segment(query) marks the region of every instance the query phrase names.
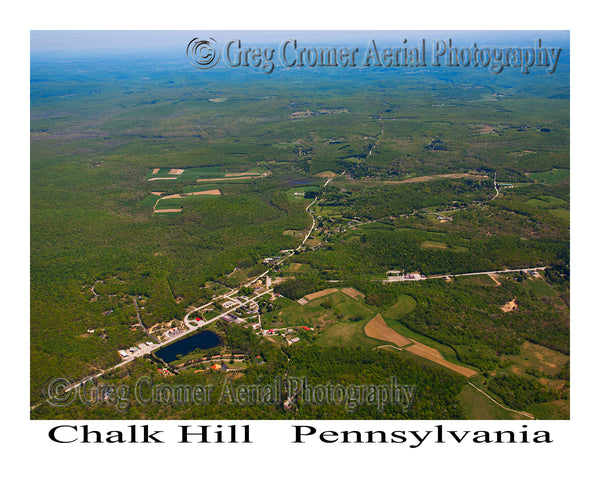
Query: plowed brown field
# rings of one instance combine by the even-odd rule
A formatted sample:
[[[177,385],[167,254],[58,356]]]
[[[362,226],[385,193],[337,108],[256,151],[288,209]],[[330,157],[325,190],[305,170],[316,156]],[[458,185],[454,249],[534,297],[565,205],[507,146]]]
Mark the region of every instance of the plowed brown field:
[[[399,334],[388,326],[385,322],[381,314],[377,314],[374,318],[365,325],[365,334],[370,337],[393,343],[397,346],[402,347],[411,343],[411,340]]]
[[[438,350],[401,335],[387,325],[381,314],[377,314],[374,318],[365,325],[365,334],[370,337],[392,343],[414,354],[424,358],[447,368],[467,377],[473,376],[477,374],[475,370],[452,363],[444,359]]]

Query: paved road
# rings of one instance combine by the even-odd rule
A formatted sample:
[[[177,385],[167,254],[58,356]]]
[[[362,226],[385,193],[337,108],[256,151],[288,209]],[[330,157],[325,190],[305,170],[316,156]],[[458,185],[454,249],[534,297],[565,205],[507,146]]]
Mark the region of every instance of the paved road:
[[[318,197],[314,197],[316,198],[306,207],[306,211],[311,215],[312,221],[312,225],[309,231],[302,242],[301,243],[301,244],[294,250],[299,251],[301,247],[305,244],[309,237],[312,233],[316,225],[316,220],[314,216],[310,210],[309,210],[312,205],[318,200]],[[331,177],[325,182],[324,186],[325,188],[328,184],[334,177]],[[286,257],[284,257],[284,261]]]
[[[262,296],[272,293],[274,289],[270,288],[270,289],[250,297],[243,301],[237,301],[235,306],[222,313],[210,320],[204,320],[200,322],[194,320],[190,320],[196,322],[196,325],[191,324],[190,321],[189,316],[201,309],[211,305],[214,301],[197,308],[187,313],[184,319],[185,324],[189,330],[183,333],[186,334],[199,328],[207,325],[227,315],[236,311],[241,306],[246,305],[255,301]],[[161,345],[172,342],[171,338],[168,342],[163,342]]]
[[[513,273],[525,271],[534,271],[544,270],[550,267],[546,266],[542,266],[540,267],[529,267],[514,269],[497,270],[493,271],[478,272],[474,272],[458,274],[446,274],[427,276],[422,276],[419,278],[413,278],[409,279],[398,276],[394,277],[390,277],[387,279],[383,280],[383,282],[390,283],[394,282],[409,281],[420,281],[432,279],[446,278],[450,278],[462,276],[466,276],[487,275],[492,274]]]
[[[184,319],[184,323],[187,329],[176,335],[162,342],[158,342],[151,345],[143,344],[143,347],[131,354],[121,362],[105,370],[102,370],[98,373],[87,377],[66,387],[65,392],[79,387],[86,382],[94,378],[99,378],[105,373],[119,368],[144,355],[154,351],[178,340],[189,333],[216,321],[224,316],[234,312],[241,306],[255,301],[259,298],[273,292],[272,288],[265,291],[259,294],[254,295],[241,302],[230,298],[239,292],[239,288],[235,288],[215,298],[209,303],[196,307],[185,315]],[[190,319],[190,315],[211,305],[216,301],[224,298],[235,301],[236,305],[212,319],[208,321],[196,322],[192,324]],[[306,211],[312,216],[312,226],[308,233],[300,245],[296,250],[303,246],[314,229],[316,224],[314,215],[309,211],[310,207],[318,200],[318,196],[306,207]],[[255,283],[270,272],[268,268],[266,271],[256,277],[244,286],[248,286]],[[282,263],[293,254],[293,251],[278,261],[277,265]],[[137,302],[134,297],[135,305],[139,321],[143,328],[143,326],[137,306]],[[325,182],[325,186],[335,177],[331,177]],[[92,286],[92,294],[97,295]],[[39,405],[38,403],[32,407],[32,409]]]
[[[496,193],[494,197],[490,200],[494,200],[498,197],[499,193],[499,189],[497,188],[496,173],[495,171],[494,174],[494,187],[496,191]]]
[[[476,272],[459,274],[437,275],[427,277],[428,279],[435,278],[455,277],[462,276],[486,275],[493,274],[512,273],[516,272],[545,270],[549,266],[542,266],[540,267],[530,267],[515,269],[498,270],[494,271]]]

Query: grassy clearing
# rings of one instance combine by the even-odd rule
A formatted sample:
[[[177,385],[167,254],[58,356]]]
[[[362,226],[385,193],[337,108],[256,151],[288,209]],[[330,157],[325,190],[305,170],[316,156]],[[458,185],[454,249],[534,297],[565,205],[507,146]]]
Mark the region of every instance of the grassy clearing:
[[[209,190],[209,191],[214,193],[206,194],[194,195],[186,196],[185,198],[185,202],[200,202],[205,201],[209,198],[213,198],[218,197],[221,195],[217,191]]]
[[[569,220],[570,218],[570,211],[566,209],[562,208],[558,208],[556,209],[552,209],[548,211],[553,215],[557,217],[565,220]]]
[[[550,203],[540,199],[536,198],[529,200],[525,202],[525,205],[532,207],[541,208],[548,208],[550,205]]]
[[[392,319],[398,319],[402,317],[411,311],[416,307],[417,302],[413,297],[406,295],[402,295],[397,303],[387,309],[383,312],[385,317]]]
[[[265,314],[263,318],[271,327],[298,326],[304,326],[324,328],[341,321],[349,322],[353,319],[360,319],[356,323],[372,318],[375,313],[373,309],[339,291],[336,291],[328,295],[314,299],[304,305],[284,299],[279,299],[274,302],[277,306],[283,304],[283,308]]]
[[[455,276],[454,281],[464,284],[469,285],[473,285],[491,287],[496,287],[497,283],[488,275],[474,275],[470,276],[456,277]],[[501,275],[495,275],[496,280],[501,283],[502,283],[504,279]]]
[[[528,291],[534,294],[537,298],[541,298],[545,296],[549,296],[551,297],[556,296],[556,292],[541,278],[536,278],[534,279],[529,279],[522,284]]]
[[[556,210],[564,210],[568,211],[569,202],[556,197],[547,195],[540,195],[539,197],[531,199],[525,202],[525,205],[540,208],[547,209],[551,211]]]
[[[315,213],[319,216],[331,218],[341,218],[343,210],[340,206],[325,206],[315,205]]]
[[[570,419],[570,406],[568,400],[556,400],[551,402],[547,402],[542,404],[532,405],[529,410],[536,418],[543,419]]]
[[[177,210],[179,211],[156,211],[155,210],[154,215],[163,217],[174,218],[180,215],[181,213],[181,211]]]
[[[327,171],[323,171],[316,174],[316,176],[327,178],[335,177],[336,175],[333,171],[329,170],[325,170]]]
[[[467,384],[457,397],[462,406],[467,418],[471,420],[511,420],[524,419],[523,415],[508,411],[495,403],[483,394]]]
[[[539,198],[547,202],[553,206],[556,207],[568,207],[569,203],[566,201],[562,199],[553,196],[547,195],[540,195]]]
[[[356,322],[346,321],[339,321],[325,330],[318,338],[317,343],[324,346],[333,346],[356,347],[360,346],[369,348],[373,348],[384,343],[382,341],[367,337],[364,332],[365,326],[370,320],[367,319]]]
[[[199,185],[188,185],[184,186],[182,190],[184,194],[192,194],[196,192],[200,192],[213,190],[221,188],[221,187],[215,184],[203,184]]]
[[[557,184],[561,182],[569,179],[570,175],[570,170],[566,169],[552,169],[552,170],[541,172],[535,172],[529,173],[529,177],[536,181],[540,183],[551,185]]]
[[[426,241],[421,244],[422,249],[423,248],[443,249],[447,249],[448,247],[445,243],[441,242]]]
[[[156,210],[178,209],[183,207],[184,199],[182,198],[167,198],[163,199],[160,199],[156,205]]]
[[[569,356],[542,346],[531,343],[526,341],[521,348],[520,355],[503,356],[501,359],[509,364],[505,368],[506,373],[525,375],[527,371],[536,371],[540,377],[552,377],[559,373],[569,360]]]
[[[156,202],[160,197],[160,195],[151,194],[143,199],[140,203],[143,206],[149,207],[153,207],[156,203]]]

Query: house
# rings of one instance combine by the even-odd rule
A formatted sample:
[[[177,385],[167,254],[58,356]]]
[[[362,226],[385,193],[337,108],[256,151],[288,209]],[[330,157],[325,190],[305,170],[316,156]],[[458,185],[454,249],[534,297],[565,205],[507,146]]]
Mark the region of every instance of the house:
[[[221,318],[227,322],[232,323],[230,322],[240,323],[240,318],[232,314],[226,314]]]

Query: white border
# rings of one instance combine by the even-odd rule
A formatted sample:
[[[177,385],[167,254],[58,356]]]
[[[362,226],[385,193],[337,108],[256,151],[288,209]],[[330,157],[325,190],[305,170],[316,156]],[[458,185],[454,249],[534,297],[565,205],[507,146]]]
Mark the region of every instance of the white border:
[[[595,120],[586,115],[587,109],[595,111],[597,79],[594,68],[598,61],[592,10],[581,10],[557,1],[531,4],[513,0],[483,6],[482,2],[429,2],[424,6],[402,2],[327,3],[311,0],[296,3],[274,2],[228,2],[220,6],[193,2],[127,3],[111,0],[86,4],[79,1],[29,2],[5,12],[3,87],[8,105],[2,119],[5,144],[9,144],[3,163],[18,164],[24,178],[28,178],[29,115],[28,108],[29,29],[228,29],[344,29],[434,30],[439,29],[518,29],[571,30],[572,72],[572,274],[572,421],[535,422],[535,429],[551,429],[556,440],[550,447],[446,445],[415,449],[391,445],[292,445],[287,441],[289,424],[280,422],[257,422],[255,445],[241,447],[205,445],[118,446],[112,445],[58,445],[47,440],[48,429],[57,422],[28,421],[29,372],[22,363],[29,346],[25,328],[20,328],[19,343],[8,349],[4,366],[8,384],[3,389],[3,413],[6,419],[3,437],[5,459],[21,473],[54,478],[156,475],[217,475],[276,478],[317,474],[321,477],[354,478],[385,474],[397,476],[443,474],[453,478],[505,478],[506,474],[561,478],[592,465],[595,428],[596,371],[591,371],[598,330],[593,276],[585,271],[598,267],[594,240],[595,200],[592,180],[598,179]],[[17,226],[17,237],[8,238],[8,249],[20,252],[20,257],[11,256],[3,280],[3,305],[9,305],[5,325],[28,325],[28,270],[23,265],[28,259],[29,227],[22,211],[6,214],[4,232]],[[464,429],[509,427],[505,422],[444,422],[447,428]],[[18,199],[28,207],[27,187],[20,183],[9,188],[11,203]],[[426,429],[441,422],[402,422],[402,429]],[[361,422],[359,429],[380,428],[382,422]],[[179,422],[148,422],[158,430],[163,425],[176,426]],[[102,428],[122,427],[122,422],[102,422]]]

